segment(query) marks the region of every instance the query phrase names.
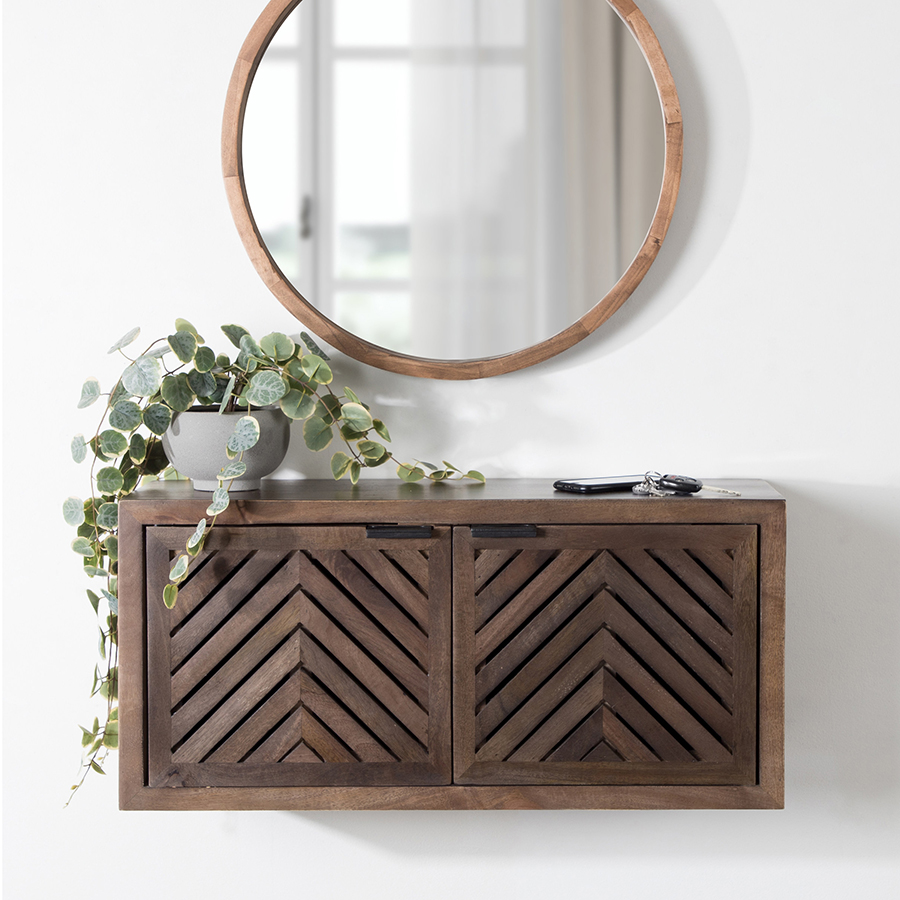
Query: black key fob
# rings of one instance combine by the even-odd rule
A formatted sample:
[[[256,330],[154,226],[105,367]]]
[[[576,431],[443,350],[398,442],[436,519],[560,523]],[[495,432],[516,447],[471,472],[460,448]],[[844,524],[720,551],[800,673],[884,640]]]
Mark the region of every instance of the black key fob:
[[[700,491],[703,486],[702,482],[697,479],[691,477],[678,475],[665,475],[660,478],[658,485],[661,489],[675,491],[679,493],[695,493]]]

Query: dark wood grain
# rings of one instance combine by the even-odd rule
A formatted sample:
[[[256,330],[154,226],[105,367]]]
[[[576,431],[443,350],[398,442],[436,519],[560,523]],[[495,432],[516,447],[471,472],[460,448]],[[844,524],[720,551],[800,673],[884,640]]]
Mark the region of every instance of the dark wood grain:
[[[569,498],[535,481],[498,482],[479,488],[382,484],[283,483],[234,502],[230,520],[216,527],[173,612],[160,601],[169,566],[208,503],[208,497],[174,484],[137,491],[120,510],[120,804],[123,809],[336,808],[780,808],[783,804],[785,503],[767,484],[741,481],[742,498],[700,497],[658,501],[626,495]],[[435,524],[432,540],[365,539],[365,523]],[[472,538],[468,524],[538,523],[537,538]],[[495,590],[478,615],[477,594],[496,582]],[[527,551],[531,559],[496,580]]]

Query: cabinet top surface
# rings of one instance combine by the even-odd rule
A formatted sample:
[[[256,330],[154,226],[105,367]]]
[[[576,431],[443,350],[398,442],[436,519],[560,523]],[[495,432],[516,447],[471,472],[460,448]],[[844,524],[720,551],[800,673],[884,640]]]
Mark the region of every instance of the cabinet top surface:
[[[764,480],[708,480],[708,484],[740,491],[741,498],[707,491],[683,497],[656,498],[636,495],[629,491],[588,494],[564,493],[553,489],[553,479],[489,479],[486,484],[467,482],[405,484],[397,479],[372,479],[354,486],[347,480],[265,480],[260,491],[232,492],[232,501],[276,502],[379,502],[392,503],[412,501],[434,504],[494,501],[551,502],[578,506],[627,502],[637,504],[716,504],[752,501],[783,501],[784,497]],[[212,495],[208,492],[194,491],[191,482],[161,482],[143,487],[124,500],[128,503],[171,501],[191,501],[206,502]]]

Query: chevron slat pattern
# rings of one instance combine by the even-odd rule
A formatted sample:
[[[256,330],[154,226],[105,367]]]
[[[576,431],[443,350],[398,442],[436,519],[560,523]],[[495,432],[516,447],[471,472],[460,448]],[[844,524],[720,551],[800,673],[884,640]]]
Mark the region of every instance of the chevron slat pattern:
[[[752,783],[755,777],[756,535],[753,526],[660,526],[622,528],[547,526],[535,540],[472,539],[466,528],[455,529],[455,780],[460,783]]]
[[[449,692],[439,686],[449,684],[450,529],[436,529],[434,538],[397,542],[367,540],[362,528],[217,528],[191,578],[183,585],[175,610],[148,603],[150,671],[158,674],[149,724],[151,784],[205,784],[223,786],[264,782],[272,785],[446,783],[450,781]],[[168,561],[182,546],[191,529],[155,528],[152,538],[165,549],[147,553],[151,596],[158,596],[167,577]]]

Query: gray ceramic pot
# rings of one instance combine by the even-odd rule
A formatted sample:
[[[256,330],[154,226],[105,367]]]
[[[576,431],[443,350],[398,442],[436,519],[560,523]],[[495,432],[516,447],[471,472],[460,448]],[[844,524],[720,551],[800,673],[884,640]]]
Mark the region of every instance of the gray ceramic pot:
[[[229,463],[224,447],[234,428],[236,421],[247,413],[240,411],[218,414],[217,407],[203,407],[176,414],[170,427],[162,439],[164,449],[172,466],[180,473],[191,479],[195,490],[214,491],[218,486],[217,477],[221,468]],[[291,422],[278,408],[254,410],[253,415],[259,422],[261,435],[257,445],[244,453],[243,460],[247,466],[247,472],[230,486],[231,491],[259,490],[261,478],[272,473],[282,463],[288,448]]]

